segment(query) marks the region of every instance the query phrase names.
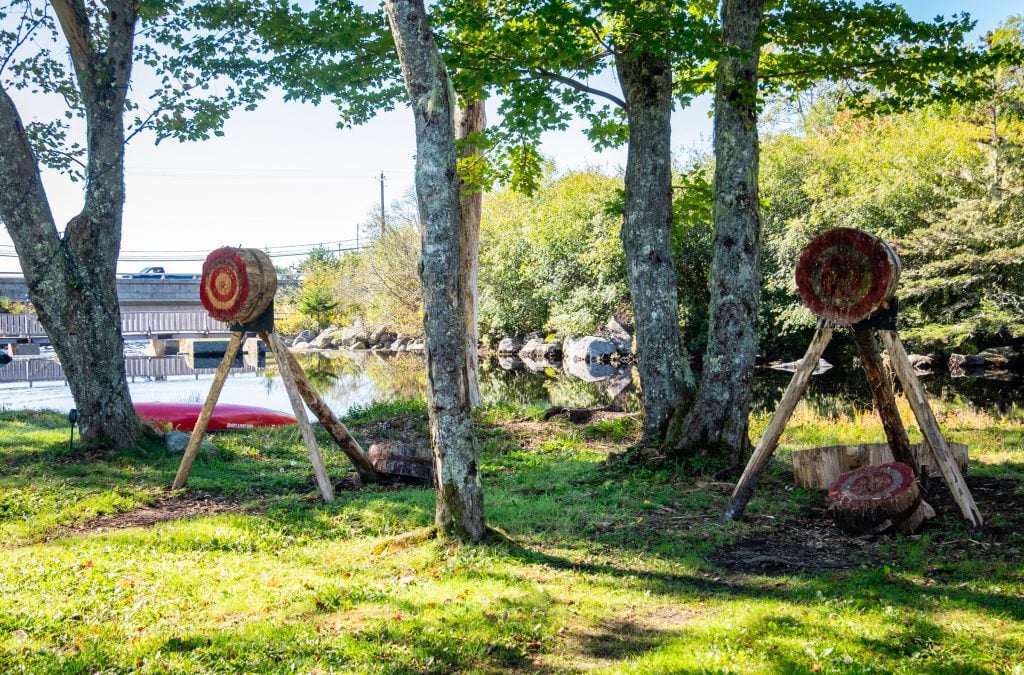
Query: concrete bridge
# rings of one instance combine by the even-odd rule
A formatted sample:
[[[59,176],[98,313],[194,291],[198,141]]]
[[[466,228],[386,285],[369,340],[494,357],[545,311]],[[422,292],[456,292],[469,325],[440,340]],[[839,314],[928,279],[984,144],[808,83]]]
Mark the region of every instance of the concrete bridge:
[[[125,363],[128,379],[133,382],[137,378],[165,379],[176,376],[198,376],[216,373],[216,361],[209,367],[193,368],[185,356],[161,356],[157,357],[125,357]],[[52,358],[27,358],[15,360],[0,369],[0,383],[28,382],[30,386],[35,382],[62,381],[66,379],[61,365]],[[247,360],[231,369],[233,373],[244,372],[256,372],[258,363]]]
[[[227,324],[213,319],[204,311],[178,312],[157,311],[121,312],[122,336],[127,339],[136,338],[148,338],[152,339],[220,337],[231,336],[230,328]],[[34,314],[0,314],[0,344],[25,343],[48,344],[50,341],[43,326]]]
[[[200,280],[158,279],[120,279],[116,281],[119,302],[122,313],[133,312],[175,312],[204,311],[200,301]],[[0,280],[0,297],[6,297],[17,302],[29,302],[28,289],[23,277],[2,276]],[[293,275],[278,275],[278,289],[297,286],[300,280]]]
[[[130,279],[117,279],[118,298],[122,311],[203,311],[199,296],[200,280]],[[0,277],[0,296],[19,302],[29,302],[27,285],[22,277]]]

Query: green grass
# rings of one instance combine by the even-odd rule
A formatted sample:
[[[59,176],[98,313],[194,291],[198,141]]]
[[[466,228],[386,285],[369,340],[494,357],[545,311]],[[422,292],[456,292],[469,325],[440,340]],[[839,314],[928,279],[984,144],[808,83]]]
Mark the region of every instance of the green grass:
[[[728,494],[705,477],[682,477],[663,469],[602,470],[605,455],[631,443],[638,431],[634,418],[620,417],[583,425],[541,421],[537,407],[496,406],[481,411],[478,426],[488,522],[504,535],[480,546],[458,546],[406,535],[432,524],[434,496],[428,489],[344,488],[330,506],[319,502],[301,441],[295,428],[217,435],[218,451],[198,458],[185,496],[215,496],[232,511],[170,520],[145,528],[83,530],[95,519],[162,503],[179,460],[155,444],[100,456],[68,451],[65,418],[47,413],[0,412],[0,672],[506,672],[510,671],[711,672],[1022,672],[1024,662],[1024,540],[1018,535],[969,540],[953,518],[933,524],[920,536],[877,543],[878,557],[850,570],[750,575],[715,566],[716,556],[751,538],[769,537],[820,503],[820,494],[788,488],[785,454],[802,446],[881,440],[881,428],[865,417],[827,421],[800,410],[753,501],[748,522],[725,525],[717,520]],[[939,420],[951,438],[970,444],[974,474],[1019,481],[1024,473],[1024,429],[1020,423],[944,408]],[[400,402],[354,411],[347,420],[361,442],[397,437],[424,444],[427,414],[422,403]],[[338,479],[347,471],[344,456],[320,436],[330,473]],[[755,434],[767,423],[758,416]]]

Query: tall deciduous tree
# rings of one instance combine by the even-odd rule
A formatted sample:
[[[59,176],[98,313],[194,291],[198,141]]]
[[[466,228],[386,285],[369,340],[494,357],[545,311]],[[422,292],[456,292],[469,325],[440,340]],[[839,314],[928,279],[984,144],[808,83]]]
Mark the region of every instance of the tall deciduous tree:
[[[436,525],[443,535],[479,542],[486,534],[476,441],[473,429],[466,360],[465,317],[465,296],[461,287],[460,258],[461,247],[459,186],[456,171],[456,148],[454,124],[454,94],[445,65],[440,58],[422,0],[386,0],[386,7],[415,120],[417,145],[416,184],[421,224],[423,254],[421,265],[428,378],[428,402],[436,488]]]
[[[190,19],[179,5],[122,0],[88,3],[83,0],[52,0],[49,6],[30,0],[20,0],[0,6],[0,218],[14,242],[33,304],[61,361],[79,412],[79,425],[83,439],[97,444],[126,446],[135,443],[139,426],[127,391],[115,275],[120,243],[124,198],[124,147],[126,139],[125,111],[141,112],[127,97],[135,60],[163,69],[162,86],[148,98],[149,111],[133,119],[131,134],[153,125],[163,137],[203,138],[224,119],[233,101],[259,90],[240,83],[229,96],[200,99],[209,83],[187,71],[191,55],[232,51],[228,38],[196,33],[192,42],[186,35]],[[54,220],[40,176],[41,163],[85,177],[83,209],[60,232]],[[14,101],[19,89],[58,96],[70,106],[66,118],[23,124]],[[84,119],[85,144],[63,143],[70,132],[66,119]],[[149,20],[149,40],[140,46],[136,42],[140,20]],[[71,71],[51,52],[62,42],[69,54]],[[218,5],[212,14],[230,10]],[[246,49],[234,44],[237,55]]]
[[[27,131],[4,82],[0,88],[0,215],[14,242],[34,306],[59,355],[79,411],[82,438],[102,443],[133,444],[138,424],[129,398],[124,368],[115,278],[124,196],[123,171],[124,123],[122,118],[131,71],[137,4],[127,0],[107,1],[103,16],[91,16],[83,1],[55,0],[52,4],[70,53],[77,87],[71,94],[79,98],[85,113],[87,134],[86,182],[84,209],[65,226],[63,236],[57,229],[39,174],[38,163]],[[47,22],[47,11],[24,5],[18,32],[26,36]],[[19,46],[15,39],[4,45],[12,56]]]
[[[719,447],[729,462],[737,465],[748,442],[748,422],[754,361],[757,348],[758,297],[760,281],[760,206],[758,196],[758,173],[757,82],[764,0],[723,0],[721,21],[724,52],[716,67],[714,142],[715,166],[713,207],[714,233],[708,341],[697,396],[687,412],[674,447],[685,452]]]

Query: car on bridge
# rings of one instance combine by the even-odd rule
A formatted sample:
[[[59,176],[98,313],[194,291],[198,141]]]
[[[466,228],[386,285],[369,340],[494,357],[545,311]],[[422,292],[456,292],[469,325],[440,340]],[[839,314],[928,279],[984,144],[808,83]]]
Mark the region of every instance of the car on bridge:
[[[154,279],[177,280],[200,280],[200,274],[189,274],[167,273],[164,267],[160,266],[151,266],[143,268],[140,272],[118,275],[122,279]]]

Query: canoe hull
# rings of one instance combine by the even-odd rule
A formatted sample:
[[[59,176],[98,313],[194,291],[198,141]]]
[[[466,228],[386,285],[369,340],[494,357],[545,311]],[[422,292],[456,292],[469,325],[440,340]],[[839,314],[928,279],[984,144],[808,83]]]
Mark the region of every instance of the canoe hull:
[[[259,427],[271,427],[296,424],[296,418],[288,414],[255,406],[228,404],[217,404],[207,427],[208,431],[243,429],[251,429]],[[203,406],[199,403],[135,402],[134,407],[141,421],[145,424],[160,429],[172,429],[182,431],[191,431],[199,417]]]

